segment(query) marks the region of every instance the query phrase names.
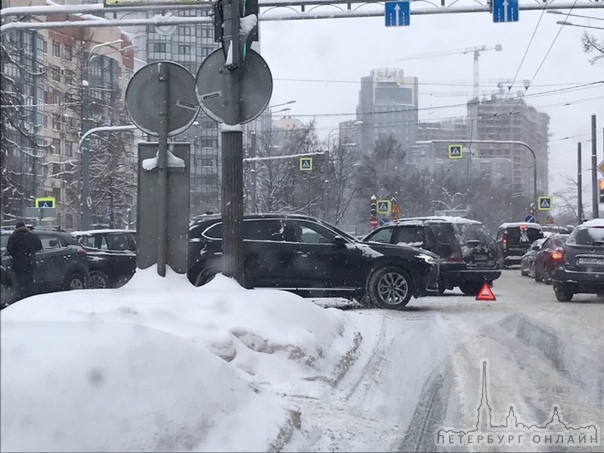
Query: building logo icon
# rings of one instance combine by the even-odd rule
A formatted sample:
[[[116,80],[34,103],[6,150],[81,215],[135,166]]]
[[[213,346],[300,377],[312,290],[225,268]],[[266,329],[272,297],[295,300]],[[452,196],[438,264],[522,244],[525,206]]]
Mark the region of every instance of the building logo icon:
[[[509,408],[503,424],[495,423],[492,410],[488,398],[487,371],[487,362],[485,359],[482,363],[482,378],[479,402],[477,406],[476,422],[473,427],[466,429],[453,429],[449,428],[437,430],[435,444],[440,447],[460,447],[471,448],[510,446],[521,447],[545,447],[549,449],[556,449],[574,447],[581,449],[588,447],[595,447],[600,445],[600,428],[595,424],[588,424],[580,426],[571,425],[565,422],[558,407],[554,406],[547,421],[542,424],[526,424],[517,417],[512,404]]]

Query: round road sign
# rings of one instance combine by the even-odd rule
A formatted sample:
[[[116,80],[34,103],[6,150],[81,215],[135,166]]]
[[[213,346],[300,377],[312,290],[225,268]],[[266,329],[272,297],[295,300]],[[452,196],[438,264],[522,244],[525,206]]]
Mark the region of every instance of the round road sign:
[[[195,80],[191,73],[184,67],[175,63],[166,61],[161,61],[148,64],[135,73],[128,84],[125,95],[127,112],[135,125],[144,132],[155,136],[159,135],[161,103],[161,92],[163,81],[159,81],[159,65],[168,65],[168,136],[176,135],[186,130],[194,121],[199,111],[199,105],[195,92]]]
[[[268,105],[272,94],[273,82],[270,70],[265,60],[256,52],[250,49],[247,54],[247,59],[243,62],[240,80],[240,88],[241,94],[239,107],[241,124],[252,121],[262,113]],[[196,77],[196,90],[198,99],[202,109],[205,113],[217,122],[224,122],[225,112],[225,103],[229,102],[223,95],[223,72],[225,68],[225,58],[222,49],[217,49],[208,56],[201,64]]]
[[[379,222],[377,218],[371,218],[369,222],[369,223],[372,228],[376,228],[378,226]]]

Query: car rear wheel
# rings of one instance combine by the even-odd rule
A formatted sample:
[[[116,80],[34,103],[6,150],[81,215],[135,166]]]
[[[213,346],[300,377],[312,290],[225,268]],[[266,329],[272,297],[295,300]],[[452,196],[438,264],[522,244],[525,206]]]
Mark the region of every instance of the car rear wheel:
[[[541,282],[543,281],[543,277],[537,266],[535,266],[534,271],[534,276],[535,282]]]
[[[479,283],[473,282],[469,283],[467,282],[459,285],[459,287],[463,294],[469,296],[476,296],[482,287],[484,283]]]
[[[563,302],[570,302],[574,294],[573,288],[568,285],[561,283],[560,284],[556,283],[554,286],[554,292],[556,297],[558,301]]]
[[[91,288],[100,289],[109,288],[109,279],[107,275],[103,272],[99,271],[91,271],[90,274],[90,283],[89,287]]]
[[[67,277],[64,285],[66,290],[70,290],[85,289],[87,286],[86,278],[85,275],[79,272],[73,272]]]
[[[413,284],[410,275],[404,270],[396,266],[388,266],[379,268],[373,270],[368,280],[368,295],[372,303],[379,307],[389,309],[401,309],[406,306],[410,299],[413,291]]]
[[[217,272],[213,270],[209,269],[205,269],[198,274],[195,280],[194,286],[198,287],[204,285],[212,280],[215,276]]]

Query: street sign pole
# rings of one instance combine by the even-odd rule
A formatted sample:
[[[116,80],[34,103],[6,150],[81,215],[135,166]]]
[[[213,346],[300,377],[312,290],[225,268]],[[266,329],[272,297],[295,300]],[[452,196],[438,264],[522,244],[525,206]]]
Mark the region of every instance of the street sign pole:
[[[166,272],[167,228],[168,203],[168,191],[167,144],[169,124],[169,69],[166,63],[158,63],[158,79],[160,83],[160,97],[161,101],[159,114],[158,159],[158,231],[157,254],[157,271],[160,276],[164,277]]]
[[[221,133],[223,147],[222,160],[223,191],[222,196],[223,243],[223,274],[232,277],[244,287],[243,231],[243,148],[240,112],[241,84],[240,78],[242,62],[239,36],[240,24],[240,0],[225,0],[223,4],[224,10],[224,22],[223,49],[226,45],[226,58],[223,75],[224,105],[224,124]]]

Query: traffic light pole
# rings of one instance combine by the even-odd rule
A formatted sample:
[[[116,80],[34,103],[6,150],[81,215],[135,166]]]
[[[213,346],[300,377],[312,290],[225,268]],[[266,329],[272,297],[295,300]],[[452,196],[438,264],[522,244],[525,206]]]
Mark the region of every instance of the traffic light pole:
[[[243,149],[242,128],[240,122],[241,74],[242,61],[239,35],[240,25],[240,0],[224,0],[223,4],[224,18],[222,43],[226,58],[223,74],[224,106],[224,122],[221,132],[223,150],[222,155],[222,175],[223,179],[222,198],[223,244],[223,274],[233,278],[241,285],[245,287],[244,274],[243,243]]]

